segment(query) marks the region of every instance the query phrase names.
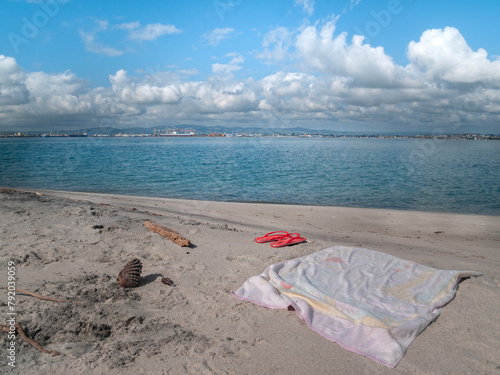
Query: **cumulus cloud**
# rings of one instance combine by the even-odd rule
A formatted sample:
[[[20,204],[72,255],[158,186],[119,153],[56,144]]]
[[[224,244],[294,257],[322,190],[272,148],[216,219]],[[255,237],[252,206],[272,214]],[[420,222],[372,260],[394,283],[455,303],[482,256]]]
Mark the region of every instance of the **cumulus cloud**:
[[[204,82],[191,82],[180,85],[186,105],[185,110],[200,114],[217,114],[241,112],[248,112],[256,109],[258,102],[258,97],[252,85],[252,80],[236,82],[231,82],[221,81],[215,78],[212,78]]]
[[[140,125],[162,123],[166,120],[179,123],[242,123],[263,126],[276,124],[277,119],[288,126],[320,124],[321,128],[332,126],[363,126],[367,128],[376,124],[399,129],[404,125],[409,130],[419,129],[422,125],[446,127],[458,132],[458,126],[467,125],[469,131],[476,126],[494,126],[500,121],[500,83],[498,59],[490,59],[484,50],[473,51],[456,28],[426,30],[418,40],[408,44],[408,66],[398,65],[382,48],[366,44],[362,36],[354,36],[349,39],[346,33],[336,33],[335,18],[330,18],[324,22],[294,30],[280,30],[264,36],[263,48],[268,47],[269,59],[294,59],[296,71],[277,71],[259,79],[237,79],[233,73],[243,68],[245,57],[236,52],[228,54],[212,65],[212,76],[204,80],[190,80],[190,76],[198,71],[150,69],[140,71],[134,76],[121,69],[109,75],[109,86],[93,88],[85,81],[69,71],[61,73],[30,72],[22,70],[14,58],[0,55],[0,123],[6,125],[33,118],[33,124],[43,116],[51,120],[51,124],[66,123],[73,117],[91,123],[97,119],[113,117],[118,122]],[[276,42],[285,39],[281,52],[277,52]],[[105,28],[105,22],[98,27]]]
[[[45,125],[53,128],[64,123],[64,127],[78,119],[78,123],[90,124],[96,117],[117,115],[122,116],[138,116],[144,111],[140,106],[124,102],[109,89],[101,88],[91,89],[86,81],[68,71],[61,73],[50,74],[43,72],[26,72],[22,71],[14,58],[0,55],[0,106],[0,122],[7,126],[14,124],[20,124],[26,126],[36,126]]]
[[[230,38],[231,36],[234,32],[234,28],[216,28],[210,32],[203,35],[204,39],[206,39],[208,44],[212,46],[215,46],[219,44],[222,40]]]
[[[25,103],[29,101],[29,91],[23,81],[24,75],[21,71],[15,59],[11,57],[7,57],[3,55],[0,55],[0,105],[17,105]]]
[[[15,84],[20,80],[23,74],[22,73],[20,67],[19,67],[15,58],[2,55],[0,55],[0,85],[5,86],[3,85],[8,85]]]
[[[334,99],[330,96],[332,93],[325,81],[312,75],[297,72],[291,73],[279,72],[266,77],[260,82],[262,99],[259,103],[259,108],[265,111],[269,111],[273,113],[286,113],[290,118],[302,119],[321,116],[327,116],[326,112],[332,111],[336,110],[337,106]]]
[[[25,76],[25,83],[27,88],[35,100],[43,101],[55,97],[60,98],[69,97],[67,96],[77,97],[85,93],[89,90],[86,82],[67,70],[66,72],[57,74],[48,74],[44,72],[34,72],[30,73]]]
[[[297,59],[297,64],[310,74],[278,72],[262,80],[262,97],[259,108],[278,113],[287,113],[298,118],[304,113],[337,121],[377,121],[396,124],[411,123],[415,124],[440,122],[452,124],[471,122],[474,117],[477,121],[494,123],[500,119],[498,80],[500,72],[498,59],[490,61],[485,50],[472,51],[459,31],[453,28],[425,31],[419,42],[411,42],[407,51],[410,64],[401,67],[381,48],[365,43],[363,37],[354,35],[349,43],[345,32],[336,33],[336,17],[331,17],[322,23],[302,28],[294,37],[293,51],[287,54]],[[463,83],[476,83],[475,87],[464,87]]]
[[[182,33],[182,30],[173,25],[167,24],[154,23],[156,24],[149,24],[144,27],[135,29],[131,31],[127,37],[132,40],[140,42],[145,41],[149,41],[154,40],[161,36],[169,34],[175,34]]]
[[[174,85],[158,85],[153,83],[143,82],[136,83],[128,77],[126,70],[120,70],[114,75],[110,75],[110,82],[112,86],[113,93],[123,102],[135,104],[170,104],[180,102],[180,89]]]
[[[85,81],[80,79],[71,72],[66,72],[52,75],[42,72],[34,72],[26,75],[25,82],[26,86],[29,91],[32,100],[27,109],[32,113],[48,115],[75,113],[89,113],[93,105],[87,100],[85,100],[85,94],[88,93],[89,89]]]
[[[412,62],[412,66],[420,70],[425,73],[427,79],[437,79],[454,83],[469,83],[484,82],[500,84],[500,60],[489,61],[486,50],[480,49],[473,51],[457,29],[452,27],[447,27],[444,29],[434,29],[425,31],[418,42],[413,41],[409,43],[408,52],[408,59]]]
[[[342,76],[351,77],[356,85],[375,87],[386,87],[401,84],[408,84],[413,81],[403,68],[395,64],[392,58],[385,54],[383,47],[374,47],[363,43],[365,37],[353,35],[350,45],[347,41],[347,33],[343,32],[335,36],[336,24],[338,17],[329,19],[320,29],[317,25],[306,27],[297,37],[295,47],[298,54],[308,67],[312,67],[323,73]]]

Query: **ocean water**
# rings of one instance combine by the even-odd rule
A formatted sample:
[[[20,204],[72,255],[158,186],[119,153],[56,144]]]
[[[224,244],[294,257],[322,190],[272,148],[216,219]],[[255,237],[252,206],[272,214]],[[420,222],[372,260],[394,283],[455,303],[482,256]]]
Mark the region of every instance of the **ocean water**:
[[[500,215],[500,142],[496,141],[294,138],[90,138],[0,138],[0,186],[136,195],[203,200],[321,205]]]

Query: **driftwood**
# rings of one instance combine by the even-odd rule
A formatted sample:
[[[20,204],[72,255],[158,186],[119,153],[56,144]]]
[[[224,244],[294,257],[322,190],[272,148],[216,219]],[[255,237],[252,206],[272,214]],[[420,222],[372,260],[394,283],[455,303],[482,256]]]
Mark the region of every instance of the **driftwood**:
[[[189,247],[191,244],[189,240],[183,237],[178,233],[166,227],[148,221],[144,221],[144,225],[153,232],[157,233],[171,241],[176,243],[182,247]]]
[[[48,350],[32,339],[27,336],[22,328],[18,322],[16,322],[15,325],[16,331],[22,339],[28,343],[41,351],[45,353],[50,354],[53,356],[59,356],[60,354],[59,352],[52,350]],[[9,333],[10,332],[10,328],[8,326],[4,325],[0,325],[0,330],[5,333]]]
[[[15,292],[20,294],[24,294],[37,298],[44,300],[55,302],[65,302],[76,303],[80,304],[85,302],[83,301],[72,301],[60,299],[52,297],[44,296],[36,294],[35,293],[20,289],[15,289]]]

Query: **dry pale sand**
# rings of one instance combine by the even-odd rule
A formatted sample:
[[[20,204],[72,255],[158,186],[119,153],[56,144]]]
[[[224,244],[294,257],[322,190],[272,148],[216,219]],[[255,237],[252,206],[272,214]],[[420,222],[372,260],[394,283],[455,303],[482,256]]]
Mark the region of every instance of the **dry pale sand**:
[[[11,372],[6,360],[7,340],[3,333],[0,372],[26,374],[322,374],[500,374],[500,217],[348,208],[226,203],[65,192],[2,189],[0,193],[0,258],[2,285],[6,282],[7,262],[14,259],[16,265],[17,287],[44,295],[75,300],[84,300],[83,304],[49,302],[19,294],[16,298],[17,319],[29,335],[47,348],[62,353],[57,358],[40,352],[17,337],[16,368]],[[270,264],[308,254],[335,245],[359,246],[381,251],[436,268],[480,271],[484,276],[467,279],[460,284],[456,298],[442,310],[440,317],[415,339],[397,368],[390,369],[362,356],[350,352],[310,330],[292,311],[268,309],[236,299],[230,294],[249,277],[260,273]],[[296,231],[307,237],[310,242],[276,250],[265,244],[256,244],[253,238],[273,230]],[[135,256],[143,261],[143,279],[138,287],[127,290],[117,287],[116,276],[125,263]],[[192,241],[192,248],[181,247],[148,230],[143,224],[145,219],[172,228]],[[159,283],[159,277],[168,277],[176,283],[173,287]],[[3,292],[0,299],[5,319],[7,295]]]

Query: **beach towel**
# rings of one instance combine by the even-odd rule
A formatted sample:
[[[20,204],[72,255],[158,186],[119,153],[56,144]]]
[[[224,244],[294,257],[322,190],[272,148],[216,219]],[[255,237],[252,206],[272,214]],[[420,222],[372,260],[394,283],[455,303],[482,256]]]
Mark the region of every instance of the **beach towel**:
[[[335,246],[315,253],[272,265],[259,275],[251,277],[237,290],[231,293],[237,298],[273,309],[292,307],[311,329],[348,350],[363,355],[389,367],[395,367],[404,355],[409,345],[426,326],[439,316],[441,308],[454,298],[460,278],[482,275],[473,271],[440,270],[398,258],[382,252],[359,248]]]

